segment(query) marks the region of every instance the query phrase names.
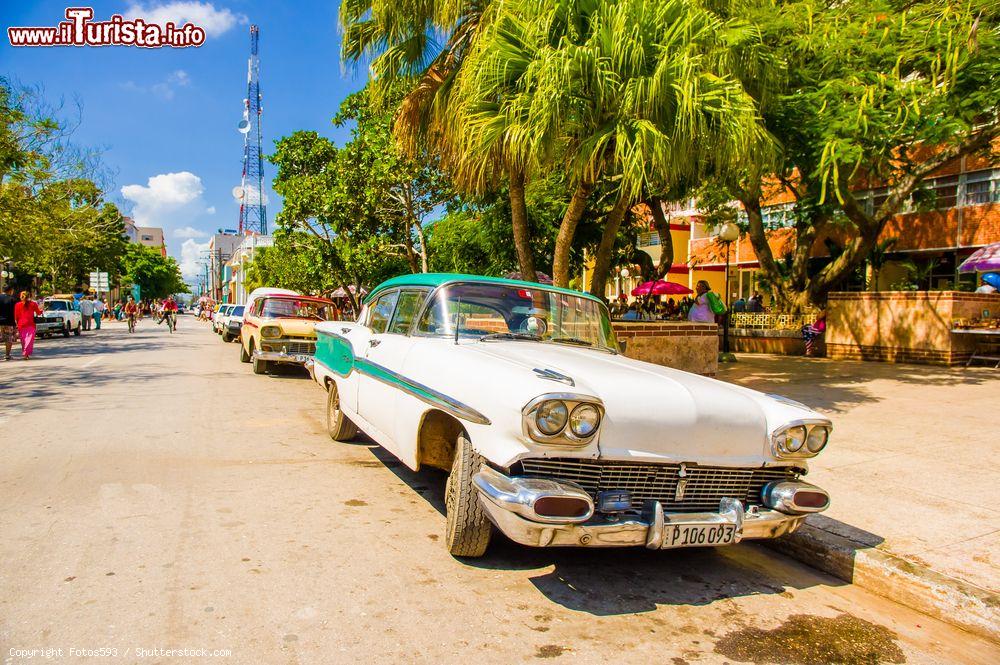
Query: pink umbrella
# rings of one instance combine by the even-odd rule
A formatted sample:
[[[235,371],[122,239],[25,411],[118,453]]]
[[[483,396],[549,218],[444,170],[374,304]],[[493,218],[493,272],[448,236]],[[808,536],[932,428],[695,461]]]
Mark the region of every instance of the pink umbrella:
[[[691,289],[679,284],[674,283],[662,280],[644,282],[630,292],[634,296],[688,294],[692,293]]]

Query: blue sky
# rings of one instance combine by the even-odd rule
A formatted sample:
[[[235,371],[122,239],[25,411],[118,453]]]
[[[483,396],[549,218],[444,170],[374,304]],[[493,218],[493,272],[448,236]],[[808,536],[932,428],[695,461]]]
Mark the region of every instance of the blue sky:
[[[49,101],[80,99],[83,120],[73,139],[77,144],[104,148],[104,162],[114,171],[114,183],[107,196],[141,224],[164,227],[169,252],[179,259],[187,276],[197,271],[198,245],[218,228],[236,228],[239,208],[230,191],[240,182],[243,136],[236,129],[245,96],[250,23],[260,26],[261,79],[265,154],[272,152],[274,140],[299,129],[314,130],[342,144],[349,130],[334,128],[330,121],[343,98],[364,85],[365,72],[341,67],[337,23],[338,2],[220,0],[211,2],[158,0],[95,2],[30,2],[0,1],[0,74],[27,84],[42,84]],[[54,26],[63,19],[66,6],[94,6],[94,21],[109,19],[114,13],[147,17],[184,19],[206,28],[206,43],[198,48],[74,47],[12,48],[7,40],[7,26]],[[280,200],[269,188],[266,192],[269,222],[280,208]],[[265,179],[269,184],[276,172],[273,167],[265,163]]]

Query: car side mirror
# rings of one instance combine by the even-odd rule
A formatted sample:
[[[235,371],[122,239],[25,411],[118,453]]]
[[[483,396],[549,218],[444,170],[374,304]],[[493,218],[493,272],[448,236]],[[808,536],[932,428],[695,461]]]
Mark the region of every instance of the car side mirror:
[[[625,353],[627,349],[627,340],[620,340],[619,343],[619,347],[620,353],[625,354]]]

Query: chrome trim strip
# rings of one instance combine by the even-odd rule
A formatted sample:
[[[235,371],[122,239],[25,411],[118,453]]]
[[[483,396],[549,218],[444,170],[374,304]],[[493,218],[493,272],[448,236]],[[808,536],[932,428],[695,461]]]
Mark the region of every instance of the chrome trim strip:
[[[490,425],[491,421],[484,415],[475,409],[425,385],[410,379],[378,364],[356,356],[354,366],[357,371],[385,384],[400,389],[414,397],[432,406],[438,407],[457,418],[482,425]]]

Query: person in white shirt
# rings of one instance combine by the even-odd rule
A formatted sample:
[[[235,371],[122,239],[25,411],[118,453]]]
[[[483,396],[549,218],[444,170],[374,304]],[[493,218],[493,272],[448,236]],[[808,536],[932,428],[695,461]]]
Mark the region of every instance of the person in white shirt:
[[[94,309],[93,318],[96,330],[100,330],[103,316],[106,309],[106,304],[100,300],[95,299],[93,302]]]
[[[93,319],[94,307],[93,301],[89,299],[89,297],[80,298],[79,305],[79,310],[81,314],[83,330],[91,331],[91,324]]]
[[[992,285],[986,282],[985,277],[981,279],[981,285],[976,289],[976,293],[987,294],[997,293],[998,289]]]

